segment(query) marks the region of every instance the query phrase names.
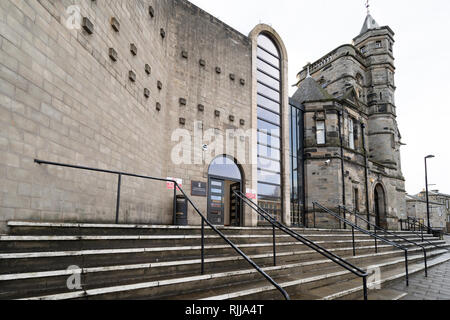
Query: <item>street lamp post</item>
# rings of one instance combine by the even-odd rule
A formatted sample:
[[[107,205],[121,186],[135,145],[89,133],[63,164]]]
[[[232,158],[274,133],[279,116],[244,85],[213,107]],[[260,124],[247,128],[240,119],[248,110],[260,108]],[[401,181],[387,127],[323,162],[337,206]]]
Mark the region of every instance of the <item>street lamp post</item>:
[[[426,188],[426,194],[427,212],[427,217],[428,229],[428,233],[430,233],[431,228],[430,219],[430,215],[429,198],[428,177],[427,160],[435,157],[434,155],[430,155],[426,157],[425,158],[425,170]]]

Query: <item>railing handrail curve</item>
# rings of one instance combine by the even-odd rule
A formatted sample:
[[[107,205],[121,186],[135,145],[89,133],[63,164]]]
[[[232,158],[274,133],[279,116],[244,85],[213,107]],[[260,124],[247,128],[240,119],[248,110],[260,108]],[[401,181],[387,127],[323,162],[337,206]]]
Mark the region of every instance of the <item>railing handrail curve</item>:
[[[203,223],[205,223],[225,241],[229,245],[241,256],[282,294],[286,300],[290,300],[289,294],[251,259],[244,253],[209,221],[205,217],[200,211],[190,198],[184,191],[177,181],[169,179],[160,178],[129,173],[102,169],[79,166],[75,165],[52,162],[35,159],[35,163],[42,165],[46,165],[63,167],[81,170],[105,173],[117,175],[121,176],[125,176],[139,178],[156,181],[174,183],[174,189],[177,190],[177,189],[184,195],[186,199],[192,206],[196,212],[201,218]]]
[[[367,300],[367,281],[368,273],[360,268],[354,265],[342,258],[338,256],[326,249],[318,245],[312,241],[294,231],[278,221],[273,217],[265,210],[255,203],[244,194],[242,192],[234,190],[233,193],[237,196],[243,201],[252,209],[261,216],[274,227],[280,230],[289,235],[298,241],[304,244],[315,251],[352,273],[358,276],[363,278],[364,299]]]

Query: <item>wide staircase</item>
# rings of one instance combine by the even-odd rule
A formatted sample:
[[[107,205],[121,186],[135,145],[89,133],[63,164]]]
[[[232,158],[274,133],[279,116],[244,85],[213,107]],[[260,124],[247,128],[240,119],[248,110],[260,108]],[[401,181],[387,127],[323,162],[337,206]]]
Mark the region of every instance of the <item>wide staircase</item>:
[[[8,234],[0,237],[0,299],[46,299],[50,300],[71,299],[146,299],[169,300],[255,300],[285,299],[282,294],[213,230],[205,227],[204,250],[204,271],[202,275],[201,244],[201,227],[41,223],[10,221]],[[286,291],[292,299],[304,300],[363,299],[363,286],[362,279],[321,254],[286,234],[276,229],[276,258],[274,262],[273,228],[243,228],[221,227],[220,231]],[[393,300],[403,297],[403,293],[384,288],[393,281],[405,281],[406,274],[404,252],[391,245],[378,241],[366,234],[359,232],[355,234],[356,253],[354,257],[352,230],[292,229],[297,233],[362,269],[368,272],[369,300]],[[430,235],[424,235],[425,241],[418,234],[411,232],[395,232],[402,237],[426,246],[429,268],[449,260],[448,244]],[[422,248],[394,236],[386,236],[386,239],[408,248],[408,266],[409,274],[420,272],[424,275],[424,257]]]

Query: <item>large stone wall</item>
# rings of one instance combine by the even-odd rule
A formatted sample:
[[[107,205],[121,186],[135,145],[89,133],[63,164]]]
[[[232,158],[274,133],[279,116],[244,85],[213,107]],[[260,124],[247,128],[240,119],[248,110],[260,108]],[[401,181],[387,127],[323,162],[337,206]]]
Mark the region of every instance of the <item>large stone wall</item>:
[[[183,179],[185,190],[190,191],[190,179],[207,180],[207,165],[176,165],[171,163],[172,132],[176,129],[194,130],[194,120],[204,120],[203,132],[212,127],[222,137],[229,128],[249,129],[251,125],[251,43],[246,37],[184,0],[87,1],[51,0],[27,1],[4,0],[0,2],[0,122],[0,231],[4,230],[6,221],[14,219],[77,222],[114,222],[118,177],[96,173],[79,172],[71,169],[35,165],[34,158],[160,177],[174,177]],[[123,177],[120,223],[172,223],[172,194],[162,183]],[[79,5],[81,16],[89,19],[94,27],[92,35],[82,29],[71,30],[65,25],[71,13],[66,10],[73,5]],[[117,62],[108,57],[110,47],[117,51]],[[113,17],[121,24],[117,32],[110,24]],[[247,181],[252,181],[251,169],[244,166]],[[199,198],[199,205],[206,210],[206,199]],[[132,43],[138,48],[135,55],[129,50]],[[145,64],[151,66],[151,74],[146,73]],[[135,81],[130,80],[130,71],[135,72]],[[198,104],[204,105],[204,112],[198,111]],[[144,97],[145,88],[150,91],[149,97]],[[149,6],[153,7],[153,18],[149,13]],[[221,68],[221,74],[216,72],[216,66]],[[197,147],[195,154],[203,156]],[[235,74],[235,81],[231,80],[230,74]],[[179,102],[185,98],[186,105]]]

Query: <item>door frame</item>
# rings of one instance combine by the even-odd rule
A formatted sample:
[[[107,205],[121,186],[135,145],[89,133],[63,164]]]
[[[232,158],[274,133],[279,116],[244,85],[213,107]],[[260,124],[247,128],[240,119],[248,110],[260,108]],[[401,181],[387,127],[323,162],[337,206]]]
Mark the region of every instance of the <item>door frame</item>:
[[[211,195],[210,191],[211,179],[216,180],[220,180],[224,182],[228,181],[236,183],[240,183],[240,192],[243,193],[244,188],[242,180],[229,178],[213,175],[208,175],[208,184],[207,191],[208,189],[207,200],[207,218],[209,218],[210,209],[211,209],[210,205],[211,201]],[[242,199],[239,199],[240,203],[240,226],[244,226],[243,216],[244,218],[243,209],[243,204]],[[230,214],[230,212],[226,213],[225,211],[224,214]],[[224,226],[225,224],[225,218],[224,220]]]

